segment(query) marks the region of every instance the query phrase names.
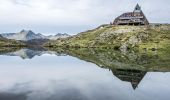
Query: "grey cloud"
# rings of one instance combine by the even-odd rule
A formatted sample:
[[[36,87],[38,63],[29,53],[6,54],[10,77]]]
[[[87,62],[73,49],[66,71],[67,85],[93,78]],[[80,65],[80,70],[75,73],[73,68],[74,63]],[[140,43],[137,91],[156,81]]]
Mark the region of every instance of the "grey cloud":
[[[79,30],[86,30],[90,26],[91,28],[96,27],[101,24],[109,23],[109,22],[115,20],[113,19],[121,14],[121,13],[131,11],[133,10],[135,5],[138,3],[142,6],[142,9],[145,14],[149,20],[150,22],[163,23],[170,23],[170,18],[169,20],[170,12],[170,5],[169,7],[170,1],[168,0],[140,0],[142,1],[136,0],[122,0],[124,1],[116,0],[1,0],[0,3],[0,10],[1,14],[0,19],[0,33],[4,32],[13,31],[14,31],[13,27],[37,29],[39,29],[38,31],[42,33],[48,33],[48,30],[51,29],[50,32],[56,33],[57,32],[61,32],[77,33],[81,31]],[[48,28],[45,30],[43,26],[47,26]],[[56,29],[58,29],[61,28],[60,30],[56,31]],[[50,28],[51,27],[55,27],[54,29]],[[73,31],[69,30],[72,28]],[[83,28],[79,29],[77,29],[81,27]],[[68,28],[68,26],[72,27]],[[83,27],[86,26],[88,27]],[[40,30],[42,29],[43,31]]]
[[[27,3],[29,2],[26,2],[29,0],[12,0],[12,3],[15,5],[19,5],[24,6],[31,7],[31,5]]]

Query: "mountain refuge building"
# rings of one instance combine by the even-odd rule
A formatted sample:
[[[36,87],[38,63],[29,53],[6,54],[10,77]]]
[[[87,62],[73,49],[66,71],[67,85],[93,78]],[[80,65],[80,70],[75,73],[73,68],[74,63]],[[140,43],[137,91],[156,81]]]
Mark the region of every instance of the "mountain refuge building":
[[[133,12],[128,12],[124,13],[116,18],[113,23],[115,25],[149,25],[149,22],[142,11],[140,6],[137,4]]]

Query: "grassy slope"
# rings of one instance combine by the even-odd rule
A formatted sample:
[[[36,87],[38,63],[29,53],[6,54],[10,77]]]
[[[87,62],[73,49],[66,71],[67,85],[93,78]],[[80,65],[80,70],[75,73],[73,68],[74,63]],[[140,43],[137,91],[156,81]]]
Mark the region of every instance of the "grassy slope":
[[[118,48],[124,44],[131,48],[146,48],[150,49],[155,48],[165,48],[169,45],[170,41],[170,25],[166,25],[150,26],[116,26],[107,25],[96,28],[96,29],[81,33],[80,33],[77,35],[70,37],[66,39],[62,39],[55,41],[51,41],[46,44],[46,46],[51,46],[55,47],[56,46],[75,47],[114,47]]]

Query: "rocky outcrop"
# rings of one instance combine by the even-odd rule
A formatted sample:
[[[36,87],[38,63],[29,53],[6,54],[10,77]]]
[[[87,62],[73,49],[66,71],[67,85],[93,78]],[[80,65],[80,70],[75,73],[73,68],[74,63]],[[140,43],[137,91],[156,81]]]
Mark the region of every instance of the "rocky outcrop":
[[[17,33],[5,33],[1,34],[4,38],[18,40],[27,41],[34,40],[38,40],[38,39],[42,40],[43,39],[56,40],[60,38],[66,38],[70,36],[71,35],[65,34],[67,33],[63,34],[59,33],[59,34],[47,36],[40,34],[42,33],[35,34],[33,31],[29,30],[23,30]]]
[[[17,33],[3,33],[2,36],[8,39],[21,40],[26,41],[34,39],[41,39],[45,38],[43,35],[39,34],[35,34],[33,31],[29,30],[23,30]]]
[[[46,38],[50,40],[56,40],[60,38],[61,39],[62,38],[66,38],[71,36],[65,33],[64,34],[58,33],[59,34],[47,36]]]

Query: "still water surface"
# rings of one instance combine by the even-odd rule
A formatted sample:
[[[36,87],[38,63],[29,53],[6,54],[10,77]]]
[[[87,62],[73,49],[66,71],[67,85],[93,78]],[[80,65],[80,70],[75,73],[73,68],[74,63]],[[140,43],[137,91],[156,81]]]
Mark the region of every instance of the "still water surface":
[[[117,58],[110,57],[103,55],[104,53],[99,53],[94,51],[88,52],[84,56],[85,52],[79,52],[75,51],[69,52],[63,52],[44,50],[21,49],[8,52],[1,53],[0,58],[0,100],[170,100],[170,83],[170,77],[169,68],[161,68],[155,71],[153,67],[145,70],[139,66],[139,69],[117,68],[102,68],[101,66],[107,67],[110,62],[114,66],[119,64],[124,66],[120,60],[112,60]],[[93,54],[97,55],[96,60]],[[111,61],[106,58],[108,57],[109,59],[113,58]],[[88,55],[89,52],[92,55]],[[109,55],[113,55],[111,52]],[[131,60],[126,62],[130,62]]]

